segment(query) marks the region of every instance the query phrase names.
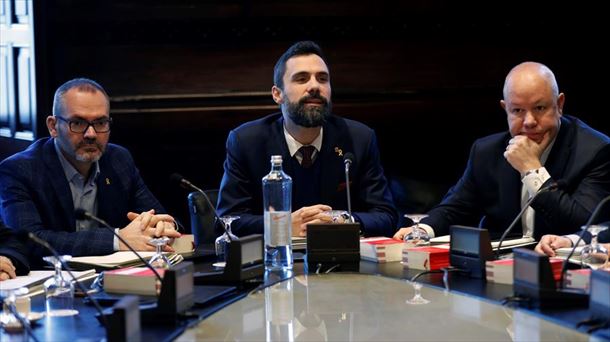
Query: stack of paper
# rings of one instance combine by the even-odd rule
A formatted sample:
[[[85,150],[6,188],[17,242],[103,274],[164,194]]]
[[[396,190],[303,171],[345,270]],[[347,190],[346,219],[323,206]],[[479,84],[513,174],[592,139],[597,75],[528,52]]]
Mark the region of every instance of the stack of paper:
[[[80,269],[93,267],[99,270],[103,270],[121,268],[133,266],[142,266],[144,265],[134,253],[130,251],[120,251],[109,255],[99,256],[95,256],[73,257],[69,262],[70,266]],[[182,256],[178,254],[173,254],[165,253],[171,264],[175,264],[183,260]],[[138,253],[143,259],[148,260],[156,253],[154,252],[147,252],[143,251]]]
[[[0,282],[0,290],[12,290],[24,287],[28,287],[31,293],[34,288],[42,284],[45,280],[54,276],[55,272],[56,271],[51,270],[47,271],[31,271],[27,276],[19,276],[15,278]],[[95,275],[95,269],[90,269],[85,271],[72,271],[77,280],[83,280]],[[72,279],[67,271],[62,271],[62,275],[64,279]]]
[[[530,245],[536,243],[535,239],[531,237],[521,237],[523,238],[510,239],[504,240],[502,244],[501,250],[510,249]],[[430,239],[431,245],[450,243],[450,235],[445,235]],[[494,241],[490,243],[492,244],[492,249],[497,249],[498,245],[498,241]]]

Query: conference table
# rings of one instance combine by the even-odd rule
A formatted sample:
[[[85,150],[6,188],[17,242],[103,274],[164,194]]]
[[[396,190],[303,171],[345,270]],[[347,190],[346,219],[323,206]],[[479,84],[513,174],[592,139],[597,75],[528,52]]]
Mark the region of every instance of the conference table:
[[[514,310],[473,296],[445,291],[431,287],[422,287],[421,294],[428,304],[410,304],[406,302],[414,297],[414,288],[405,281],[377,275],[350,273],[300,275],[249,294],[244,298],[224,308],[188,330],[177,341],[260,340],[287,341],[387,341],[394,340],[439,341],[450,340],[473,341],[531,341],[548,340],[589,341],[589,336],[521,310]]]
[[[457,274],[450,274],[447,290],[440,274],[426,274],[417,279],[423,284],[420,295],[430,303],[416,305],[407,303],[414,295],[414,287],[407,280],[422,271],[405,269],[400,262],[384,263],[361,261],[357,272],[306,272],[303,262],[297,262],[292,272],[269,274],[261,284],[247,284],[203,305],[193,307],[185,317],[175,322],[159,323],[142,322],[141,332],[142,340],[158,341],[239,340],[315,341],[380,340],[497,340],[516,341],[549,340],[581,341],[610,340],[610,328],[598,330],[591,335],[586,333],[586,327],[576,328],[577,323],[588,318],[587,308],[573,309],[534,310],[508,307],[500,304],[502,299],[512,294],[512,286],[491,283]],[[33,333],[40,341],[101,340],[106,336],[104,328],[95,317],[95,309],[76,297],[75,306],[81,314],[70,317],[46,317],[33,326]],[[24,340],[23,334],[8,334],[2,330],[0,337],[2,342]],[[32,306],[33,311],[44,311],[44,295],[33,297]]]

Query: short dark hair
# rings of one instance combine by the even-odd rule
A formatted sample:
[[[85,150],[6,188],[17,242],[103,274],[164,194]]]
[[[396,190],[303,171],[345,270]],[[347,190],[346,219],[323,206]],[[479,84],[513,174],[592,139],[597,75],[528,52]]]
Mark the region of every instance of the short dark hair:
[[[87,78],[76,78],[66,82],[59,87],[56,91],[54,95],[52,114],[55,116],[60,116],[63,111],[63,97],[70,89],[77,88],[79,91],[95,93],[96,91],[100,91],[105,97],[109,106],[109,96],[101,85],[95,81]]]
[[[274,85],[282,89],[284,85],[283,82],[283,77],[286,70],[286,64],[287,60],[295,56],[308,55],[314,54],[320,57],[325,63],[328,68],[328,64],[321,49],[319,45],[312,41],[299,41],[287,49],[278,60],[275,65],[274,70]]]

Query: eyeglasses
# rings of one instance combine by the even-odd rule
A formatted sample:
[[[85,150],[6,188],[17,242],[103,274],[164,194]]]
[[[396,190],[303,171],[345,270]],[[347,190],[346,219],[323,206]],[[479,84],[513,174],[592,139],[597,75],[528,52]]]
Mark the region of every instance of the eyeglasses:
[[[85,133],[91,125],[96,133],[106,133],[110,131],[110,127],[112,122],[112,118],[106,118],[90,122],[86,120],[78,119],[66,119],[59,116],[54,116],[60,120],[68,123],[70,131],[74,133]]]

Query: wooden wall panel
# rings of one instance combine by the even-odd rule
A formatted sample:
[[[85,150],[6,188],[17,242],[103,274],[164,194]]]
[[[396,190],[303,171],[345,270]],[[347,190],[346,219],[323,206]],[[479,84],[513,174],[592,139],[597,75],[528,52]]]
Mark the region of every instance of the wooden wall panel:
[[[180,172],[205,188],[217,187],[222,173],[225,140],[229,130],[246,121],[276,111],[269,93],[272,83],[272,67],[279,56],[294,40],[313,39],[322,45],[330,62],[335,113],[365,122],[376,130],[387,175],[403,184],[433,184],[432,188],[445,190],[461,174],[473,139],[505,128],[505,117],[499,106],[503,77],[513,65],[529,59],[547,63],[556,73],[560,86],[567,94],[566,113],[578,115],[608,135],[610,120],[601,110],[610,71],[605,65],[610,58],[603,45],[608,26],[602,11],[584,3],[564,7],[550,1],[504,1],[492,5],[486,1],[459,2],[451,1],[277,1],[185,0],[111,1],[50,0],[36,3],[45,16],[37,19],[39,71],[39,123],[50,110],[53,89],[70,78],[84,76],[98,80],[112,96],[112,113],[115,120],[111,140],[131,149],[147,183],[169,209],[186,221],[186,194],[168,184],[169,173]],[[45,127],[39,124],[37,134],[47,135]]]

